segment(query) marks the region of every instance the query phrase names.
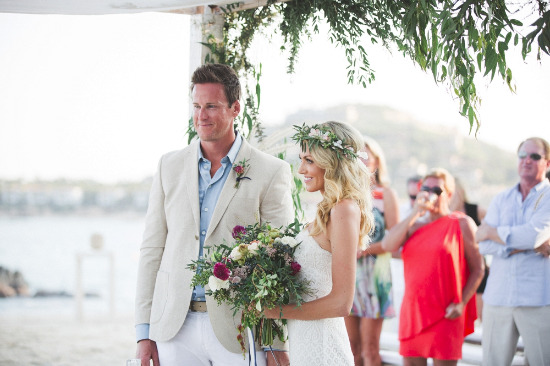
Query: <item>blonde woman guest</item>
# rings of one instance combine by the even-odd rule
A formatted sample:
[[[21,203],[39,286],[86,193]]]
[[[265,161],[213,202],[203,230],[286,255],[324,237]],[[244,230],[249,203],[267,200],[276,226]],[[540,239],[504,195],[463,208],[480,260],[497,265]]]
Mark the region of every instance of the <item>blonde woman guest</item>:
[[[462,356],[462,345],[465,336],[473,332],[476,315],[474,295],[483,275],[483,261],[475,239],[476,226],[472,219],[463,213],[449,211],[449,201],[454,191],[454,179],[445,169],[437,168],[429,172],[424,179],[414,207],[410,214],[386,233],[381,245],[387,250],[396,250],[403,245],[402,256],[404,266],[405,292],[400,313],[399,329],[400,351],[405,366],[425,366],[428,358],[433,358],[435,366],[454,366]],[[425,211],[430,214],[424,217]]]
[[[381,366],[381,358],[379,352],[379,346],[383,320],[395,316],[393,302],[391,268],[391,254],[382,248],[381,242],[386,230],[394,226],[399,220],[399,211],[397,195],[389,185],[389,179],[384,154],[377,142],[365,136],[365,146],[363,150],[368,154],[368,160],[361,159],[371,173],[371,180],[373,200],[373,215],[375,219],[375,229],[371,236],[372,243],[365,249],[359,250],[357,255],[356,284],[355,294],[351,314],[345,318],[346,326],[356,365],[370,366],[374,365]]]
[[[303,175],[307,191],[322,193],[322,200],[318,205],[315,219],[296,238],[301,242],[295,253],[296,260],[302,265],[298,275],[310,282],[312,293],[305,296],[301,308],[291,304],[278,308],[264,310],[268,318],[288,318],[289,354],[292,366],[353,365],[353,355],[348,341],[343,317],[350,313],[354,294],[356,258],[357,250],[373,226],[372,207],[369,185],[370,173],[357,156],[363,147],[363,138],[351,125],[335,122],[327,122],[319,125],[296,127],[297,132],[293,137],[301,146],[299,173]]]

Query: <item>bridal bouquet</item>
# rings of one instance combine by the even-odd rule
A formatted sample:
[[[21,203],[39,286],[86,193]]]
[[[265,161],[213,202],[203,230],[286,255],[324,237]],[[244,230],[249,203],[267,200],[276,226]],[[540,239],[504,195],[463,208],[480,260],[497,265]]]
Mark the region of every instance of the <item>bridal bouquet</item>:
[[[247,327],[253,330],[255,339],[265,346],[273,345],[274,335],[284,342],[284,335],[280,324],[287,324],[285,319],[279,321],[263,318],[262,308],[272,308],[291,303],[301,304],[303,295],[309,291],[308,283],[297,279],[296,275],[301,269],[300,264],[294,260],[294,253],[299,243],[295,238],[301,226],[297,221],[287,227],[273,228],[268,223],[234,227],[232,235],[235,242],[230,244],[226,243],[210,248],[207,256],[193,262],[187,267],[195,271],[199,269],[193,278],[191,286],[208,285],[207,294],[213,296],[219,304],[224,303],[229,304],[234,311],[234,316],[238,311],[242,312],[237,338],[244,353],[244,331]]]

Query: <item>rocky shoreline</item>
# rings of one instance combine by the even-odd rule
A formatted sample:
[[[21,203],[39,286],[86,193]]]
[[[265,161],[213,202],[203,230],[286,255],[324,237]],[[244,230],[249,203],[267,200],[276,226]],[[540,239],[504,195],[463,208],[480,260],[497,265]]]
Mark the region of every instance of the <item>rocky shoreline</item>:
[[[21,272],[17,271],[10,271],[10,270],[0,266],[0,298],[18,296],[30,296],[29,287]]]
[[[31,292],[28,284],[23,275],[20,271],[12,271],[4,267],[0,266],[0,298],[21,297],[32,297],[36,298],[53,297],[73,297],[73,294],[63,290],[56,291],[39,289],[35,291]],[[83,295],[87,298],[94,298],[101,297],[96,293],[88,292]]]

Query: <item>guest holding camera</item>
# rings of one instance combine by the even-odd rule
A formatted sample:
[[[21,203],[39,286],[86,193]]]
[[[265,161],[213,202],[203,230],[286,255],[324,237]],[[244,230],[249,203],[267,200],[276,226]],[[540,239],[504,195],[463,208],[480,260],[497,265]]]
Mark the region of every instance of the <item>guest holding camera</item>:
[[[454,179],[446,169],[437,168],[430,171],[423,180],[423,184],[410,214],[402,221],[389,230],[382,241],[383,248],[389,251],[396,251],[402,246],[402,257],[404,265],[405,292],[400,313],[399,329],[400,353],[404,358],[404,366],[426,365],[427,358],[433,358],[435,366],[456,365],[458,360],[462,358],[462,346],[464,337],[474,331],[474,322],[476,318],[475,292],[483,276],[483,261],[475,239],[476,225],[470,217],[460,212],[451,212],[449,205],[450,199],[454,191]]]

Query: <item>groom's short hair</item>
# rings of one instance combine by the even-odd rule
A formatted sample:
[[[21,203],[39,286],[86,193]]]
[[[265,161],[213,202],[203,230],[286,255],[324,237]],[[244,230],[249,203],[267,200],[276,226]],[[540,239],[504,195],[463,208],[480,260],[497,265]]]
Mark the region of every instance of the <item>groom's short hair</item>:
[[[196,84],[215,83],[223,84],[225,94],[230,107],[234,102],[239,100],[241,96],[241,87],[239,79],[235,71],[229,66],[222,64],[206,64],[198,67],[194,72],[191,78],[191,93]]]

